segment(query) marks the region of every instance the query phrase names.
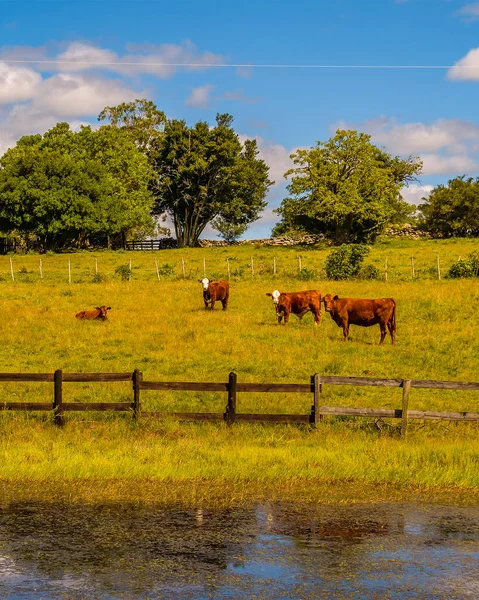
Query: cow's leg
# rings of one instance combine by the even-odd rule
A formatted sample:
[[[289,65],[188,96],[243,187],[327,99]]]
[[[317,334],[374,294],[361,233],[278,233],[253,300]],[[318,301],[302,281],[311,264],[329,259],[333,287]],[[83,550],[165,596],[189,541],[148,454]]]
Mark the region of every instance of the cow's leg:
[[[220,301],[222,302],[223,310],[226,310],[228,306],[229,294],[228,294]]]
[[[387,324],[390,335],[391,336],[392,344],[395,345],[396,330],[394,326],[394,325],[389,322]]]
[[[316,308],[312,308],[311,311],[312,311],[315,323],[315,325],[319,326],[321,322],[321,312],[320,308],[318,311]]]
[[[381,333],[380,344],[382,344],[383,343],[387,333],[386,324],[383,322],[381,322],[380,325]]]
[[[210,302],[211,306],[211,310],[215,309],[214,308],[215,303],[216,299],[216,298],[215,294],[212,294],[211,297]]]
[[[349,324],[347,321],[343,321],[342,324],[344,340],[346,342],[348,341],[349,331]]]
[[[280,325],[282,321],[283,316],[282,313],[277,313],[278,323]]]
[[[287,326],[289,321],[289,314],[291,314],[287,311],[284,311],[283,316],[284,314],[284,325]]]

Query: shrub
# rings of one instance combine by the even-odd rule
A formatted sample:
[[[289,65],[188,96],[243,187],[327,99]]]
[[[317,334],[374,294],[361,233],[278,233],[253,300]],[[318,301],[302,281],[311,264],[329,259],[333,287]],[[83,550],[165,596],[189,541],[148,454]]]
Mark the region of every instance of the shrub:
[[[334,280],[342,280],[357,276],[361,268],[363,262],[370,250],[368,246],[357,244],[346,244],[340,246],[332,251],[328,256],[326,260],[326,274],[328,278]]]
[[[369,264],[362,267],[358,274],[358,278],[366,280],[376,280],[381,279],[381,272],[377,267],[372,264]]]
[[[102,283],[106,281],[106,276],[100,273],[95,273],[92,279],[92,283]],[[129,265],[128,268],[129,270]]]
[[[166,263],[159,268],[159,271],[160,275],[164,275],[164,276],[168,275],[172,275],[175,273],[175,269],[174,265],[173,265]]]
[[[479,277],[479,251],[475,251],[468,255],[466,259],[461,259],[459,260],[451,266],[446,276],[446,277],[451,278]]]
[[[120,265],[115,269],[115,273],[120,276],[122,282],[123,281],[129,281],[129,280],[131,276],[131,272],[129,264],[125,264],[127,265]]]
[[[301,269],[302,270],[298,272],[298,279],[305,281],[309,281],[315,279],[315,272],[310,269],[306,267]]]

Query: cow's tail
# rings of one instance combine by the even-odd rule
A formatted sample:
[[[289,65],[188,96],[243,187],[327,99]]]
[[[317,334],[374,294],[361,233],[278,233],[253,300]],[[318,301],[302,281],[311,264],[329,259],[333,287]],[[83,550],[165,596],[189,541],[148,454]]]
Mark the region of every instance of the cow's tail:
[[[396,302],[392,297],[391,299],[393,304],[393,308],[392,313],[390,317],[389,323],[391,327],[392,331],[396,332]]]

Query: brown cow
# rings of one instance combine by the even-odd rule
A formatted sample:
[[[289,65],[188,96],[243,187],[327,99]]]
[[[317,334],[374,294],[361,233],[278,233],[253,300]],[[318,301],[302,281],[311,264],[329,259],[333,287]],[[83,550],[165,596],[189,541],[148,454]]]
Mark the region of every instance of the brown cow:
[[[289,321],[289,316],[291,312],[301,319],[307,312],[311,311],[314,318],[315,324],[319,326],[321,321],[321,292],[317,290],[310,290],[301,292],[281,293],[277,290],[265,295],[272,297],[276,309],[276,313],[278,317],[278,324],[280,324],[284,316],[284,324],[287,325]]]
[[[100,320],[105,321],[107,318],[107,311],[111,310],[111,307],[107,307],[103,305],[92,310],[82,311],[76,314],[75,316],[77,319],[96,320]]]
[[[206,310],[209,304],[212,311],[216,301],[221,301],[224,310],[227,309],[229,297],[229,282],[224,280],[214,281],[213,282],[206,278],[199,280],[203,287],[203,297]]]
[[[348,337],[350,324],[366,327],[379,324],[381,332],[380,344],[382,344],[387,333],[386,328],[387,327],[391,336],[392,344],[395,345],[396,327],[396,301],[392,298],[369,299],[341,298],[328,294],[323,299],[326,312],[329,312],[332,318],[338,326],[343,327],[344,341],[347,341]]]

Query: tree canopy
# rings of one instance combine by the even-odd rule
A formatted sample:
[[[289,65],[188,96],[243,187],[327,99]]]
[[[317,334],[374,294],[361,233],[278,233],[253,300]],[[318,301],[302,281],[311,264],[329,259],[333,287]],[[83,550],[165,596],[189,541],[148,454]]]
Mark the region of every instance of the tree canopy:
[[[149,168],[147,160],[127,135],[119,129],[111,126],[105,126],[96,131],[84,126],[79,132],[72,132],[67,123],[59,123],[43,135],[26,136],[20,139],[15,147],[8,150],[0,160],[0,229],[7,231],[14,230],[23,234],[33,233],[39,237],[45,248],[58,248],[68,244],[82,245],[91,235],[102,234],[107,236],[123,235],[137,227],[151,228],[153,224],[150,214],[153,202],[151,194],[148,190]]]
[[[431,193],[428,198],[423,198],[424,203],[419,206],[419,210],[422,216],[421,228],[435,235],[448,237],[455,236],[479,236],[479,178],[474,179],[470,177],[461,176],[450,180],[447,185],[438,185]]]
[[[387,225],[404,219],[412,208],[401,198],[401,188],[417,178],[423,164],[416,156],[405,159],[394,157],[371,143],[371,135],[351,130],[339,130],[328,142],[319,142],[309,150],[301,149],[291,156],[295,166],[284,175],[292,180],[287,189],[291,195],[283,201],[277,212],[282,216],[282,222],[275,227],[274,233],[279,234],[296,231],[318,234],[323,234],[338,244],[372,242]]]
[[[199,122],[190,128],[183,120],[171,120],[167,122],[160,150],[153,164],[156,180],[154,186],[157,213],[168,213],[173,221],[179,246],[195,246],[206,226],[214,221],[220,230],[224,225],[245,226],[257,219],[261,210],[266,206],[265,195],[272,183],[268,178],[269,167],[258,156],[259,152],[255,140],[247,140],[242,144],[232,126],[232,116],[217,114],[215,127],[211,127],[205,122]]]

